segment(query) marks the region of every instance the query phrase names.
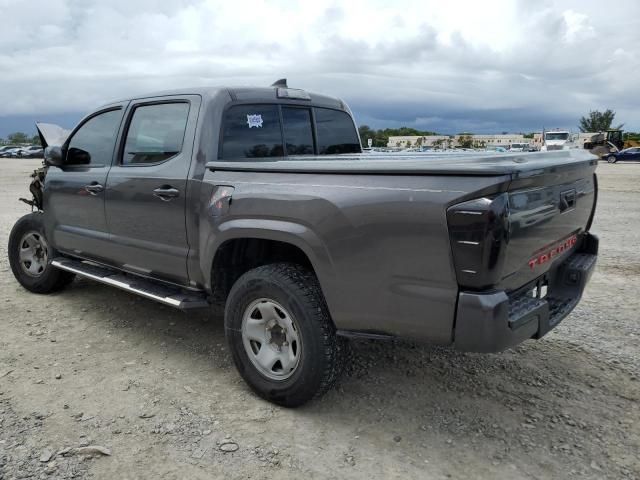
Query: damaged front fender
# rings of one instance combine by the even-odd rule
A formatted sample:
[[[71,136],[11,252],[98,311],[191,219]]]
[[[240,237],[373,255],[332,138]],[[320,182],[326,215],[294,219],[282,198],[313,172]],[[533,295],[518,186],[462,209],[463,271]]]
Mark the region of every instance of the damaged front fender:
[[[31,206],[32,209],[43,210],[43,187],[46,174],[48,167],[44,166],[35,170],[30,176],[32,180],[30,184],[29,189],[32,195],[32,200],[24,198],[19,198],[19,200]]]
[[[58,125],[47,123],[37,122],[36,125],[42,148],[46,149],[49,147],[59,147],[63,145],[70,135],[71,131]],[[43,191],[44,181],[48,168],[45,164],[44,166],[35,170],[31,175],[32,180],[30,184],[29,189],[33,197],[31,200],[24,198],[19,198],[19,200],[31,206],[32,209],[43,210]]]

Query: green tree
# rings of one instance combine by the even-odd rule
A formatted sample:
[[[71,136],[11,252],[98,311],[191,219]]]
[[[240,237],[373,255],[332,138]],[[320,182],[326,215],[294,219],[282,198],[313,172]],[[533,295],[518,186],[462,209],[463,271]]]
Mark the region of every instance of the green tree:
[[[40,146],[41,144],[41,140],[39,135],[37,134],[36,134],[31,138],[30,142],[31,144]]]
[[[581,132],[599,132],[608,130],[612,128],[612,124],[615,117],[616,113],[610,109],[608,109],[603,112],[596,110],[589,112],[588,116],[581,117],[579,121],[579,128]],[[624,124],[621,124],[616,127],[613,127],[613,129],[621,129]]]
[[[467,134],[463,134],[458,137],[458,144],[463,148],[472,148],[473,146],[473,138],[471,135]]]
[[[534,137],[534,133],[532,132],[524,134],[523,133],[523,138],[529,139],[533,139]]]
[[[362,125],[358,129],[361,141],[364,146],[367,146],[367,139],[372,138],[374,147],[386,147],[389,141],[389,137],[396,136],[415,136],[422,137],[434,135],[438,134],[430,131],[422,131],[409,127],[403,127],[391,129],[391,128],[376,130],[366,125]]]
[[[7,139],[10,144],[16,144],[29,143],[29,138],[27,134],[22,132],[15,132],[8,135]]]
[[[360,137],[361,142],[364,147],[368,147],[368,139],[372,139],[372,141],[374,140],[376,132],[373,130],[367,125],[361,125],[358,129],[358,130]]]

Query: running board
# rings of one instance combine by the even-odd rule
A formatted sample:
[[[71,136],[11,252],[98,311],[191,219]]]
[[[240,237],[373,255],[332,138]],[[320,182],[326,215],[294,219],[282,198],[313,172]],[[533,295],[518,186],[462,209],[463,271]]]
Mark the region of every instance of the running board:
[[[144,278],[131,275],[126,275],[121,272],[104,267],[93,263],[61,257],[52,260],[51,265],[55,267],[104,284],[109,285],[170,306],[184,310],[198,308],[208,308],[209,304],[204,293],[186,292],[178,287],[166,286]]]

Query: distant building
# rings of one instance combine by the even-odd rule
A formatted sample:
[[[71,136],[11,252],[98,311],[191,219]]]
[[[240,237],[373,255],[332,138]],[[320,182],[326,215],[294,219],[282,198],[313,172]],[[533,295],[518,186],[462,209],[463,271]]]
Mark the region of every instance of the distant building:
[[[508,147],[512,143],[527,143],[527,141],[522,134],[491,134],[487,135],[471,135],[473,140],[474,146],[481,146],[482,143],[487,147]]]
[[[394,148],[407,148],[420,146],[437,147],[447,147],[454,148],[459,146],[458,139],[460,135],[449,136],[443,135],[433,135],[431,136],[393,136],[389,137],[387,147]],[[474,147],[496,147],[498,146],[507,147],[512,143],[528,143],[529,140],[524,138],[523,134],[499,134],[477,135],[471,135]]]
[[[388,140],[387,147],[396,148],[404,148],[415,147],[419,145],[433,147],[440,145],[447,146],[447,142],[451,137],[444,135],[433,135],[431,136],[391,136]]]

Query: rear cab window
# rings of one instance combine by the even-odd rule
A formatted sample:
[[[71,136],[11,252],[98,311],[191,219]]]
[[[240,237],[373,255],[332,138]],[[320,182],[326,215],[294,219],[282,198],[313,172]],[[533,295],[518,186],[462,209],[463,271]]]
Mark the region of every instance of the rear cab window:
[[[360,153],[361,149],[355,125],[349,114],[343,111],[327,108],[281,104],[245,104],[231,106],[224,114],[219,157],[223,160],[248,161],[256,158],[354,153]]]
[[[319,154],[325,154],[329,155],[351,153],[360,153],[361,149],[358,136],[351,118],[346,112],[323,108],[315,108],[315,112]]]
[[[238,105],[230,108],[226,113],[224,121],[222,149],[222,159],[246,159],[270,157],[278,157],[283,155],[282,136],[278,105]]]
[[[282,118],[284,138],[285,142],[287,155],[310,155],[314,154],[314,143],[312,125],[311,110],[308,108],[282,107]]]

